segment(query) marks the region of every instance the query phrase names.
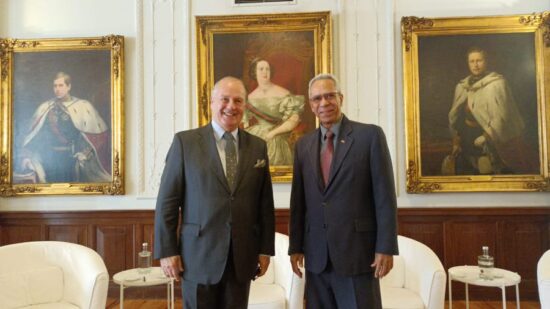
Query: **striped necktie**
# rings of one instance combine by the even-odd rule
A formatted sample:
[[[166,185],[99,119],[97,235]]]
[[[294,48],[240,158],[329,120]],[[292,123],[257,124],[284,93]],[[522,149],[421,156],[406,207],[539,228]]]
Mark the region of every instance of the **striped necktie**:
[[[234,189],[237,167],[237,156],[235,144],[235,139],[233,135],[229,132],[224,132],[223,138],[225,141],[225,148],[226,170],[226,177],[229,185],[232,191]]]

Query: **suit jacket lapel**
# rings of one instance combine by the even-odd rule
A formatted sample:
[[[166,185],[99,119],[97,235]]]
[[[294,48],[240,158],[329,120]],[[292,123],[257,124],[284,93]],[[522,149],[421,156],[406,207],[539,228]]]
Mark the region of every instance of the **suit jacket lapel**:
[[[204,158],[209,158],[209,165],[214,173],[227,191],[231,192],[225,175],[218,150],[216,145],[216,141],[214,135],[213,129],[211,123],[199,131],[199,146],[204,154]]]
[[[353,137],[351,136],[352,128],[347,117],[343,116],[339,135],[337,141],[337,145],[335,153],[332,161],[327,188],[328,188],[340,169],[345,157],[350,149],[352,145],[353,141]]]
[[[250,136],[239,128],[239,149],[238,151],[239,153],[236,178],[235,189],[236,190],[244,177],[245,172],[247,167],[250,167],[252,163],[250,162],[251,158],[250,149]]]
[[[316,133],[311,135],[307,145],[308,153],[309,160],[312,165],[312,170],[316,172],[314,176],[317,180],[320,191],[324,191],[324,182],[322,176],[320,165],[320,130],[319,127],[316,131]]]

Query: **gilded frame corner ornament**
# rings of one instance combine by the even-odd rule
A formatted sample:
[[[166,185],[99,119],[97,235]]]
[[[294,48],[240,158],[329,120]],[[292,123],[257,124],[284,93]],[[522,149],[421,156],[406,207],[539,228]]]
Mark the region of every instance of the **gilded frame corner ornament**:
[[[210,99],[210,91],[217,80],[223,76],[230,75],[243,79],[249,93],[254,90],[255,84],[247,72],[252,58],[257,57],[270,60],[283,55],[297,61],[296,70],[300,78],[295,89],[274,79],[294,74],[294,68],[289,70],[277,65],[275,59],[270,65],[275,72],[272,80],[294,94],[303,96],[305,107],[300,119],[303,130],[301,134],[314,130],[319,125],[307,105],[307,83],[315,74],[332,72],[332,33],[330,12],[312,12],[310,13],[203,16],[196,16],[197,72],[197,106],[199,125],[205,125],[211,120]],[[290,182],[292,178],[292,162],[281,164],[274,164],[270,156],[270,169],[273,182]]]
[[[408,193],[467,192],[550,192],[550,160],[548,152],[550,148],[550,88],[547,84],[550,79],[550,11],[528,15],[451,18],[424,18],[412,16],[403,17],[401,21],[406,140],[406,187]],[[499,91],[496,86],[481,96],[481,89],[493,82],[512,94],[506,110],[500,112],[486,100]],[[486,60],[482,74],[478,74],[468,61],[472,52]],[[495,124],[500,116],[512,129],[504,129]],[[510,111],[517,111],[511,119],[503,114]],[[509,144],[517,141],[513,155]],[[478,110],[483,106],[486,112]]]
[[[124,186],[124,37],[119,35],[109,35],[104,37],[48,39],[0,39],[0,162],[0,197],[43,195],[121,195],[125,193]],[[55,85],[59,79],[67,92],[56,92]],[[52,161],[69,162],[65,166]],[[74,158],[74,161],[65,160],[60,158]]]

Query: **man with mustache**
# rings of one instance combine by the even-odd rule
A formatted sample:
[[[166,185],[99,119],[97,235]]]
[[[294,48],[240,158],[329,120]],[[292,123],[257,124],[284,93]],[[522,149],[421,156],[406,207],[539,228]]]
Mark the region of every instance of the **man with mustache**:
[[[308,308],[340,308],[344,309],[363,308],[382,308],[379,281],[393,268],[393,255],[398,254],[396,214],[396,197],[391,160],[383,131],[379,126],[350,121],[342,112],[343,97],[336,77],[329,74],[320,74],[311,80],[309,86],[309,99],[311,110],[319,120],[321,126],[298,141],[295,150],[290,210],[290,240],[289,253],[293,270],[298,276],[302,276],[299,266],[306,266],[306,303]]]

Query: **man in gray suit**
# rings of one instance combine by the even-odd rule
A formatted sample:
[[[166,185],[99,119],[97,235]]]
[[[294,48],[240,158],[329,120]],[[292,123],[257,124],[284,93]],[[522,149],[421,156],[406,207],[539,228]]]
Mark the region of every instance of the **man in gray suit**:
[[[182,293],[185,308],[247,308],[250,280],[263,275],[269,265],[269,257],[274,254],[274,206],[266,143],[261,139],[239,129],[246,102],[246,90],[241,80],[233,77],[225,77],[216,83],[212,91],[211,111],[213,122],[200,128],[176,133],[166,159],[156,206],[154,256],[158,259],[165,274],[176,279],[183,275]]]
[[[310,107],[319,120],[320,128],[299,140],[295,148],[295,153],[290,211],[290,242],[289,253],[293,270],[298,276],[302,276],[299,266],[303,266],[305,257],[306,280],[306,303],[308,308],[341,308],[345,309],[360,308],[382,308],[379,283],[378,279],[386,275],[393,266],[393,255],[398,253],[396,225],[396,196],[391,161],[384,134],[380,127],[351,121],[341,111],[343,99],[337,79],[333,75],[321,74],[311,80],[309,86]]]

